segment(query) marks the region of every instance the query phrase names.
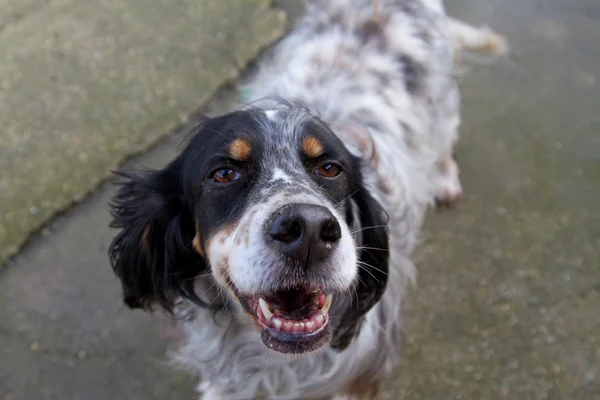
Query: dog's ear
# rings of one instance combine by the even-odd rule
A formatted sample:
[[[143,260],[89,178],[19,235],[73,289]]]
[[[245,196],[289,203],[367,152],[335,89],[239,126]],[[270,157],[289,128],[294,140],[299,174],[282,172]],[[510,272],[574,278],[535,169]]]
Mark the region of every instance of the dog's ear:
[[[359,223],[354,223],[357,233],[357,243],[359,247],[358,271],[358,280],[355,293],[353,293],[351,303],[343,313],[333,337],[332,347],[339,351],[344,350],[358,335],[365,314],[379,301],[385,290],[387,284],[388,274],[389,249],[388,218],[383,208],[376,199],[375,200],[363,186],[352,197]]]
[[[179,159],[162,170],[141,173],[117,172],[117,174],[126,179],[120,186],[110,205],[113,220],[110,226],[121,230],[112,242],[109,249],[109,258],[115,273],[121,279],[124,302],[130,307],[151,310],[155,304],[170,312],[178,299],[187,298],[199,304],[203,303],[194,292],[194,278],[206,270],[207,266],[202,257],[194,251],[192,242],[195,235],[195,224],[190,205],[184,201]]]

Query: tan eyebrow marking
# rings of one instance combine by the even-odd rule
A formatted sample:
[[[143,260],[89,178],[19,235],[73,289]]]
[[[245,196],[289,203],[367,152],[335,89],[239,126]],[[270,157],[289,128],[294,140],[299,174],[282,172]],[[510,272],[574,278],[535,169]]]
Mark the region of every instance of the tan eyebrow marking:
[[[231,158],[237,161],[243,161],[247,160],[250,155],[251,151],[251,143],[244,139],[236,139],[229,145],[228,149],[228,153]]]
[[[324,150],[322,143],[317,139],[312,136],[308,136],[302,139],[302,150],[305,155],[310,158],[316,158],[323,154]]]

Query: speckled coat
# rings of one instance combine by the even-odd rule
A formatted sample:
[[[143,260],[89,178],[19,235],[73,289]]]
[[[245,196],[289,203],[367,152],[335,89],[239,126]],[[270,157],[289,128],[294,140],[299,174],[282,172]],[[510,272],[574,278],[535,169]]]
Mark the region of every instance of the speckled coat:
[[[360,334],[344,351],[327,350],[302,359],[290,359],[267,354],[259,337],[246,320],[239,320],[226,313],[216,315],[213,323],[205,323],[214,316],[209,310],[195,309],[195,318],[186,323],[187,343],[174,357],[178,364],[202,376],[203,381],[199,388],[205,399],[249,399],[261,394],[273,399],[309,398],[336,395],[340,398],[368,398],[375,395],[376,383],[393,369],[398,361],[402,331],[401,307],[406,284],[414,278],[415,272],[410,259],[427,206],[435,200],[450,200],[461,192],[456,165],[452,159],[452,146],[457,137],[460,106],[459,93],[453,73],[453,54],[458,42],[475,40],[478,47],[484,45],[476,30],[449,19],[446,15],[441,0],[334,0],[312,3],[301,22],[264,57],[257,75],[246,89],[253,107],[275,110],[297,104],[314,111],[343,141],[352,152],[365,160],[364,176],[374,196],[384,207],[390,218],[390,260],[388,285],[380,302],[368,312]]]

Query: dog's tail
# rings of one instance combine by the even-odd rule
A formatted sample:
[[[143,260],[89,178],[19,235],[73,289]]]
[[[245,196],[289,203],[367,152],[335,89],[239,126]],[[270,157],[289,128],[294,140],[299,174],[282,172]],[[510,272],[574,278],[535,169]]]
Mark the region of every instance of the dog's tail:
[[[448,17],[449,31],[452,41],[455,63],[455,65],[459,65],[463,55],[469,55],[480,58],[482,56],[487,59],[494,59],[499,56],[507,55],[509,52],[509,47],[505,38],[492,30],[488,26],[475,27],[453,18]]]
[[[405,10],[413,8],[418,11],[418,2],[411,4],[405,0],[402,4],[397,0],[307,0],[308,10],[314,19],[316,14],[330,20],[348,20],[366,18],[372,18],[377,21],[379,15],[385,18],[386,14],[395,9]],[[505,55],[509,52],[508,44],[504,37],[486,26],[475,27],[452,17],[448,17],[448,29],[453,45],[455,57],[459,59],[463,54],[489,58]]]

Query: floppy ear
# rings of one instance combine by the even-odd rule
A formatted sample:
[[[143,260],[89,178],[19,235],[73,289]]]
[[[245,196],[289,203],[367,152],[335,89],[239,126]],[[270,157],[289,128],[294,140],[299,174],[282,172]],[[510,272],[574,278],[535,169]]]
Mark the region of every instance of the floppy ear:
[[[351,303],[346,309],[333,336],[332,347],[339,351],[344,350],[358,335],[364,316],[380,299],[384,292],[388,277],[389,244],[387,223],[388,217],[381,205],[363,188],[364,186],[351,197],[358,214],[359,224],[355,224],[358,231],[359,261],[358,259],[359,276],[356,288],[356,293],[352,297]]]
[[[116,172],[127,180],[120,187],[110,205],[113,220],[110,226],[121,230],[110,245],[109,256],[114,272],[121,279],[124,302],[132,308],[152,309],[155,304],[170,312],[178,299],[182,297],[203,304],[194,291],[194,278],[206,270],[207,266],[202,257],[194,251],[192,243],[195,233],[195,225],[190,206],[183,199],[180,168],[177,160],[164,169],[140,174],[125,172]]]

